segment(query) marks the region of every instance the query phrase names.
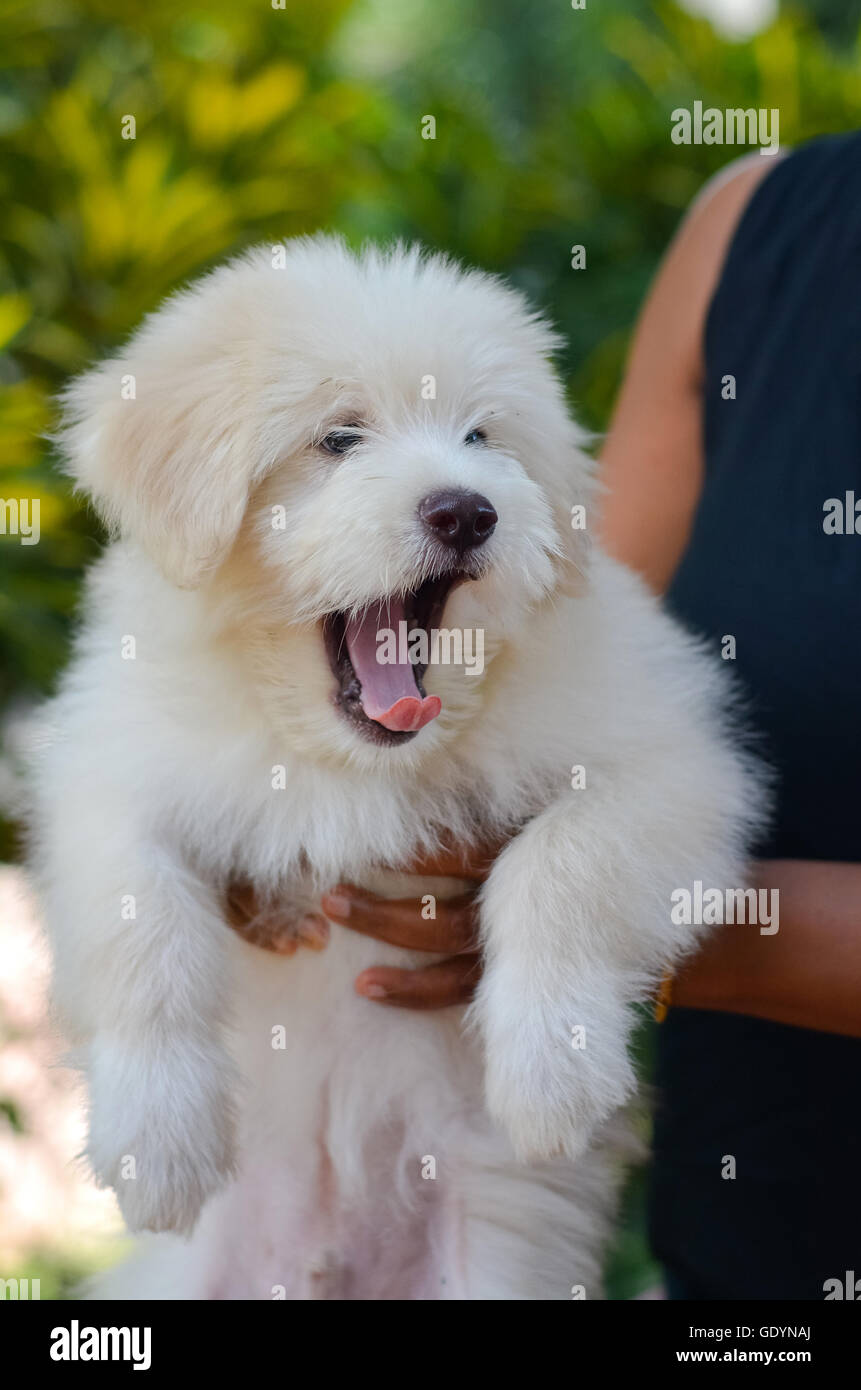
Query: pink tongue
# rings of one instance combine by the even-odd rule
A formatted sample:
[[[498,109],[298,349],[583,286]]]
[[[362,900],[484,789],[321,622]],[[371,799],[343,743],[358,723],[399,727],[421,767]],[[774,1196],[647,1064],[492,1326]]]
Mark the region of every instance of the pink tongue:
[[[408,659],[388,663],[378,661],[377,633],[385,629],[393,630],[397,642],[399,634],[399,623],[405,619],[403,601],[395,598],[380,604],[374,604],[346,622],[345,637],[350,658],[361,685],[361,703],[366,716],[393,731],[417,731],[439,714],[442,701],[436,696],[421,697],[418,692],[414,668]]]

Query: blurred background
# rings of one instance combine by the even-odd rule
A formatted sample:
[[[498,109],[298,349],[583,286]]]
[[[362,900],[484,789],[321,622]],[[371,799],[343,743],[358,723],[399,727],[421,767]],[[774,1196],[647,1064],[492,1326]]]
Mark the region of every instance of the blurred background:
[[[40,1277],[42,1298],[63,1296],[83,1272],[118,1256],[118,1225],[111,1196],[95,1192],[73,1159],[83,1140],[81,1106],[48,1025],[44,995],[45,964],[33,906],[20,868],[21,832],[15,761],[28,710],[49,689],[65,657],[83,569],[102,543],[97,524],[52,469],[52,399],[67,377],[113,347],[174,287],[246,245],[326,228],[362,239],[413,238],[511,278],[556,320],[569,344],[561,363],[573,406],[593,430],[606,427],[638,305],[684,209],[709,175],[742,151],[719,145],[673,145],[669,113],[678,106],[779,108],[781,145],[858,126],[861,105],[861,0],[662,0],[587,0],[583,11],[562,0],[278,0],[210,0],[178,6],[165,0],[1,0],[0,140],[0,498],[39,498],[41,536],[37,546],[0,533],[0,1230],[0,1277]],[[636,1297],[659,1282],[644,1241],[641,1172],[630,1182],[623,1223],[608,1273],[612,1298]],[[586,246],[586,269],[571,269],[573,245]],[[649,1071],[649,1027],[640,1038],[642,1072]],[[436,139],[421,139],[425,116],[435,117]]]

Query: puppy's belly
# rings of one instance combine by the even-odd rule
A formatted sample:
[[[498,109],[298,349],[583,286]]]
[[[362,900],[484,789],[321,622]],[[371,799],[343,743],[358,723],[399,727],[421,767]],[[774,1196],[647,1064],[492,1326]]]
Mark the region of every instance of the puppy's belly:
[[[314,1165],[301,1167],[296,1145],[281,1161],[249,1155],[232,1190],[220,1196],[203,1217],[201,1235],[193,1240],[205,1254],[199,1263],[198,1297],[210,1299],[365,1300],[435,1300],[462,1286],[464,1272],[457,1266],[458,1238],[449,1239],[456,1217],[438,1183],[428,1182],[412,1203],[397,1198],[391,1178],[391,1149],[384,1139],[365,1151],[375,1163],[369,1184],[363,1194],[341,1190],[332,1156],[318,1138]]]
[[[301,952],[285,960],[237,943],[234,1049],[244,1080],[241,1097],[240,1168],[237,1180],[205,1210],[195,1243],[206,1249],[206,1287],[199,1296],[291,1299],[440,1298],[457,1287],[454,1184],[451,1169],[474,1127],[486,1129],[481,1102],[481,1072],[476,1045],[462,1034],[460,1008],[425,1014],[384,1008],[354,994],[354,977],[370,964],[428,964],[434,956],[400,950],[333,925],[331,943],[323,953]],[[365,885],[396,897],[430,891],[440,898],[460,889],[459,883],[368,880]]]

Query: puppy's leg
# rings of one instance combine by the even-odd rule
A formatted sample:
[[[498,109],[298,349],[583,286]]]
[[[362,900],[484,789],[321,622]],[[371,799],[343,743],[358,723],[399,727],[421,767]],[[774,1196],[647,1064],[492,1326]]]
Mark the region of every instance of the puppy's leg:
[[[54,938],[56,1002],[76,1045],[74,1057],[88,1076],[90,1091],[88,1156],[99,1184],[113,1187],[130,1229],[190,1231],[205,1200],[232,1171],[234,1071],[221,1039],[225,927],[211,893],[166,848],[126,843],[121,830],[98,837],[85,828],[87,854],[75,849],[76,829],[66,824],[48,845],[43,864],[48,926]]]
[[[482,918],[487,967],[472,1013],[482,1032],[486,1054],[486,1097],[491,1114],[506,1128],[521,1159],[547,1158],[561,1151],[572,1157],[582,1154],[596,1125],[624,1102],[636,1083],[626,1048],[632,1020],[628,1004],[649,994],[662,970],[695,942],[696,929],[672,923],[671,892],[699,878],[723,887],[742,883],[738,810],[743,792],[727,752],[724,767],[702,766],[703,779],[672,775],[678,758],[639,767],[635,776],[620,767],[612,777],[551,806],[524,829],[499,857],[484,891]],[[708,771],[715,771],[715,786],[708,788]]]

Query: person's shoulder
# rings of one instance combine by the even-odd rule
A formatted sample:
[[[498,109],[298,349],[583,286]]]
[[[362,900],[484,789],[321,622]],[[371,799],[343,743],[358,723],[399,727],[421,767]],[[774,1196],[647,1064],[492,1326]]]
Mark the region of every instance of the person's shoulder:
[[[757,187],[786,156],[788,151],[779,149],[774,155],[764,156],[757,150],[731,161],[708,180],[691,204],[690,214],[710,207],[714,210],[731,208],[742,209]]]
[[[673,313],[680,321],[680,340],[688,342],[691,363],[699,363],[702,328],[707,308],[716,287],[732,241],[741,218],[756,190],[783,157],[781,153],[767,158],[756,152],[733,161],[707,182],[692,202],[675,236],[665,259],[661,275],[661,297],[674,305]]]
[[[678,235],[677,244],[692,247],[705,263],[711,262],[716,272],[723,259],[742,216],[755,192],[786,155],[782,152],[766,158],[756,151],[731,162],[710,179],[692,202]]]

